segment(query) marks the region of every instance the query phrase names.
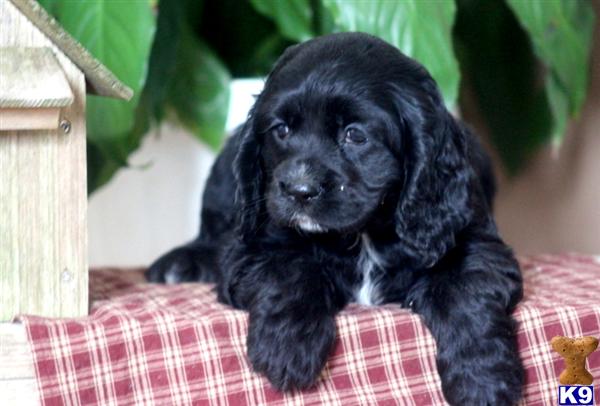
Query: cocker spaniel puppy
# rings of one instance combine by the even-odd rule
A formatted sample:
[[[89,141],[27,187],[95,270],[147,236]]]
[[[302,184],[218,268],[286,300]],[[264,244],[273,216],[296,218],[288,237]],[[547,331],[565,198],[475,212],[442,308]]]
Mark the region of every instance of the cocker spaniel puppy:
[[[320,37],[288,49],[276,63],[244,126],[232,136],[215,163],[204,193],[200,234],[195,241],[165,254],[151,266],[146,276],[153,282],[216,281],[219,301],[249,312],[248,355],[255,370],[264,374],[277,389],[307,388],[316,382],[332,348],[336,336],[335,315],[350,301],[370,305],[395,303],[420,315],[437,341],[437,365],[446,399],[453,405],[511,405],[520,398],[523,372],[517,349],[514,320],[509,316],[522,295],[522,281],[516,258],[498,235],[491,210],[495,184],[488,159],[472,134],[446,110],[434,80],[422,66],[380,39],[364,34],[348,33]]]

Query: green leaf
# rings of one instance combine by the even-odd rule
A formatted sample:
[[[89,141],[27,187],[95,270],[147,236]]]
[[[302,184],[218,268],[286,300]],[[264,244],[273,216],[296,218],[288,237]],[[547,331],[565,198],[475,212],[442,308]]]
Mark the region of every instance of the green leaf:
[[[56,16],[58,9],[57,5],[60,0],[38,0],[38,2],[41,6],[45,8],[47,12],[54,16]]]
[[[284,50],[294,43],[281,35],[272,19],[258,12],[249,1],[229,0],[207,1],[203,9],[199,28],[201,37],[218,56],[229,69],[233,77],[252,77],[265,76],[270,70],[274,63]]]
[[[167,112],[171,113],[200,139],[215,149],[221,145],[225,135],[225,124],[228,110],[229,94],[229,73],[210,49],[195,35],[189,23],[199,16],[197,2],[188,0],[174,2],[162,0],[159,9],[158,29],[150,60],[150,71],[146,87],[143,94],[142,104],[157,121],[162,120]]]
[[[87,129],[88,143],[92,144],[96,159],[88,165],[89,192],[92,191],[108,178],[107,173],[114,173],[116,164],[125,165],[132,149],[128,138],[134,125],[136,107],[145,81],[149,54],[155,27],[155,21],[149,0],[116,1],[100,0],[75,2],[67,0],[46,1],[47,5],[51,6],[61,24],[74,37],[122,81],[134,90],[134,97],[129,102],[90,95],[87,99]],[[104,169],[103,162],[112,162]]]
[[[159,5],[156,32],[149,59],[148,76],[141,97],[140,105],[149,118],[159,122],[164,118],[166,98],[170,81],[175,74],[177,53],[179,46],[182,28],[187,26],[186,19],[188,0],[175,1],[163,0]],[[142,113],[140,119],[145,118]]]
[[[477,112],[482,115],[490,132],[491,138],[509,174],[515,174],[538,147],[547,141],[551,128],[551,113],[548,98],[543,85],[539,79],[540,70],[527,35],[519,25],[513,14],[503,1],[459,0],[454,32],[456,53],[459,58],[463,79],[464,94],[469,95],[477,102]]]
[[[176,60],[176,68],[174,76],[170,81],[167,96],[167,105],[173,108],[176,115],[182,123],[190,129],[202,140],[216,150],[220,147],[225,135],[225,125],[228,111],[229,99],[229,75],[226,69],[207,46],[188,31],[184,31],[180,40]]]
[[[547,96],[549,100],[554,121],[553,136],[556,142],[561,140],[564,134],[567,121],[569,117],[579,112],[586,95],[588,76],[588,70],[594,20],[594,12],[590,1],[583,0],[579,1],[567,0],[526,1],[521,0],[507,0],[508,4],[525,30],[529,33],[535,53],[543,62],[547,69],[545,81]]]
[[[273,19],[283,35],[291,40],[302,41],[309,39],[314,36],[312,28],[313,22],[313,15],[310,0],[250,0],[255,9],[264,15]]]
[[[436,80],[447,105],[454,106],[458,92],[459,76],[458,65],[452,50],[451,33],[455,12],[454,1],[407,0],[399,1],[373,0],[369,1],[357,0],[323,0],[323,4],[329,9],[338,28],[344,31],[357,31],[366,32],[377,36],[396,46],[407,55],[414,58],[423,64]]]

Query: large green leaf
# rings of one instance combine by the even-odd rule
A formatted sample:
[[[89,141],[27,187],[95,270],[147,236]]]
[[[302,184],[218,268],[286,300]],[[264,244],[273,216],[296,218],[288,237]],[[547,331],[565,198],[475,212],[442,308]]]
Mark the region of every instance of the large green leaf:
[[[403,52],[421,62],[429,71],[437,82],[448,106],[453,106],[456,100],[458,90],[459,76],[458,65],[452,50],[451,33],[455,12],[454,1],[405,0],[400,1],[372,0],[368,1],[360,0],[323,0],[323,4],[329,9],[338,28],[344,31],[358,31],[365,32],[378,36],[399,48]]]
[[[167,94],[170,82],[175,74],[177,66],[177,55],[183,27],[187,27],[186,21],[188,9],[188,0],[171,1],[165,0],[159,3],[156,33],[150,54],[148,75],[145,86],[141,95],[140,108],[145,111],[146,115],[140,114],[139,119],[149,118],[157,122],[161,121],[164,117]]]
[[[170,112],[192,131],[200,139],[214,148],[218,148],[225,136],[225,123],[228,109],[229,93],[229,73],[214,54],[195,34],[190,23],[200,19],[198,2],[189,0],[175,1],[164,1],[160,3],[157,35],[152,50],[149,77],[143,94],[142,104],[157,121],[163,119],[166,112]]]
[[[459,0],[454,33],[456,53],[460,60],[464,86],[468,94],[472,94],[477,104],[477,110],[483,117],[491,133],[492,140],[506,168],[510,174],[516,173],[536,149],[546,141],[550,132],[551,114],[547,97],[542,83],[538,80],[539,70],[528,38],[505,3],[497,1]]]
[[[189,31],[184,31],[180,40],[177,57],[175,76],[171,79],[167,95],[167,105],[173,108],[175,113],[181,122],[195,133],[202,140],[215,149],[219,148],[225,136],[225,125],[228,111],[229,95],[229,75],[226,69],[207,46],[197,38]]]
[[[234,77],[250,77],[265,76],[270,70],[276,60],[287,47],[294,43],[290,40],[285,38],[279,31],[272,18],[259,13],[250,2],[237,0],[207,1],[203,9],[199,28],[201,37],[227,66]]]
[[[529,34],[536,54],[543,62],[547,69],[546,78],[546,91],[550,104],[554,120],[553,137],[558,141],[563,137],[568,117],[578,112],[585,98],[588,78],[588,67],[594,21],[594,12],[590,1],[558,0],[535,1],[513,0],[508,0],[508,4],[516,15],[520,23]]]
[[[140,93],[145,81],[149,54],[155,27],[155,21],[149,0],[114,1],[100,0],[74,2],[68,0],[45,1],[46,4],[69,33],[74,37],[121,80],[134,90],[133,100],[125,101],[93,96],[87,97],[87,124],[88,142],[95,155],[94,163],[88,165],[89,190],[91,191],[109,178],[105,173],[113,173],[117,165],[125,165],[132,147],[127,139],[134,126],[134,116]],[[107,168],[103,168],[103,162],[107,162]]]
[[[313,15],[310,0],[250,0],[257,11],[269,17],[273,18],[281,33],[286,37],[292,40],[303,41],[309,39],[314,36],[313,27]]]
[[[40,5],[45,8],[47,12],[54,16],[58,15],[58,9],[57,5],[60,0],[37,0]]]

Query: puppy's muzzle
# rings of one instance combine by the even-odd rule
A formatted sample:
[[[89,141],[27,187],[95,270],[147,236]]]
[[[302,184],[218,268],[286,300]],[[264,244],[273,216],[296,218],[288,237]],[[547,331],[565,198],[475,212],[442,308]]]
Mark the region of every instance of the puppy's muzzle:
[[[317,198],[321,195],[323,189],[315,173],[311,169],[308,162],[302,161],[295,161],[286,165],[279,180],[279,187],[283,195],[292,200],[299,203],[306,203]]]

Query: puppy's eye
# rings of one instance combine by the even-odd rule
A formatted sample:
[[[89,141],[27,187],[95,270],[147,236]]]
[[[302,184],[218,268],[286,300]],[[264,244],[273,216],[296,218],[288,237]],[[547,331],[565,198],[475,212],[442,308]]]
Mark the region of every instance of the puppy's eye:
[[[353,144],[360,145],[364,144],[367,140],[367,138],[364,133],[360,130],[356,128],[352,127],[346,129],[345,134],[345,142],[348,143]]]
[[[278,125],[271,129],[271,133],[281,139],[283,139],[288,135],[290,131],[289,127],[285,124],[284,125],[283,123]]]

